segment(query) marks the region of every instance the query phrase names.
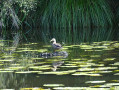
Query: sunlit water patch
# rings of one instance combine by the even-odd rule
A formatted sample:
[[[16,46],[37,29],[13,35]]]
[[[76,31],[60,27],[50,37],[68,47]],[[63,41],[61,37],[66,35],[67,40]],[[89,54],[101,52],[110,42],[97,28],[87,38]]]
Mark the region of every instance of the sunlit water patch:
[[[25,43],[13,46],[13,41],[0,41],[0,47],[1,52],[0,56],[0,78],[2,78],[1,82],[0,87],[4,89],[12,88],[16,87],[17,88],[21,88],[21,90],[34,89],[38,90],[41,89],[46,89],[50,90],[54,89],[59,90],[78,90],[82,89],[91,90],[101,90],[107,90],[111,89],[113,90],[117,88],[118,88],[119,84],[118,78],[119,72],[119,42],[115,41],[111,42],[112,41],[95,42],[88,44],[90,43],[82,43],[79,45],[64,45],[62,49],[55,52],[54,53],[50,45],[43,45],[40,43]],[[19,80],[21,81],[20,85],[18,84]],[[11,85],[10,81],[14,83]],[[7,79],[9,81],[6,81],[6,77]],[[3,84],[6,83],[8,84]]]

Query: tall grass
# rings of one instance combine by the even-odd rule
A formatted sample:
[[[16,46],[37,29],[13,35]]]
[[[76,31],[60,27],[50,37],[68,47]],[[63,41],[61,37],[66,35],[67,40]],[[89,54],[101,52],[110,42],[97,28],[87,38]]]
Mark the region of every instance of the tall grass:
[[[46,30],[43,31],[44,33],[48,35],[50,32],[51,37],[55,37],[60,40],[62,39],[64,41],[69,42],[73,42],[77,43],[81,41],[81,40],[83,41],[87,40],[92,31],[91,27],[92,28],[110,27],[114,26],[113,25],[113,14],[109,5],[106,1],[107,0],[56,0],[50,0],[47,4],[46,8],[45,8],[41,18],[42,25]],[[91,29],[86,29],[89,28]]]
[[[112,23],[113,15],[108,4],[107,5],[106,0],[56,0],[58,1],[54,0],[50,0],[45,10],[44,11],[42,18],[42,24],[46,27],[61,28],[68,28],[66,27],[73,29],[73,28],[84,27],[97,27],[112,26]]]

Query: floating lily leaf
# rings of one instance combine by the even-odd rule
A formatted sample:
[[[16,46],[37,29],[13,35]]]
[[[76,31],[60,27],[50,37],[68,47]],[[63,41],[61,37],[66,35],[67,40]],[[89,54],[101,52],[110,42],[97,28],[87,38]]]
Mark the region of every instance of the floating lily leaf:
[[[101,52],[103,50],[92,50],[94,51]]]
[[[18,72],[14,72],[17,73],[32,73],[29,71],[20,71]]]
[[[104,61],[111,61],[117,59],[115,58],[108,58],[104,59]]]
[[[70,46],[76,47],[80,47],[80,45],[72,45]]]
[[[2,57],[5,58],[9,58],[14,57],[16,56],[7,55]]]
[[[66,50],[69,48],[64,47],[61,49]]]
[[[33,87],[35,88],[22,88],[19,90],[48,90],[50,89],[45,89],[37,87]],[[11,90],[11,89],[10,88],[10,90]]]
[[[39,44],[37,43],[29,43],[33,45]]]
[[[72,45],[70,46],[63,46],[63,48],[65,48],[74,47]]]
[[[110,90],[110,87],[103,85],[96,85],[92,86],[89,87],[93,87],[94,89],[94,87],[98,89],[98,90],[102,89],[103,90]],[[95,88],[94,90],[96,90]],[[92,90],[93,90],[93,89],[92,88]]]
[[[49,65],[44,66],[46,65],[42,66],[34,66],[28,67],[32,69],[45,70],[50,69],[52,68],[48,66],[51,66]]]
[[[103,83],[107,81],[102,80],[104,81],[88,81],[85,83]]]
[[[16,48],[19,49],[26,50],[30,50],[32,48]]]
[[[119,75],[119,73],[115,73],[114,75]]]
[[[76,64],[64,64],[67,66],[76,66]]]
[[[90,52],[95,50],[84,50],[86,51],[90,51]]]
[[[85,67],[87,68],[81,68],[77,70],[79,71],[93,71],[94,69],[95,68],[91,68]]]
[[[119,65],[119,62],[116,62],[112,65]]]
[[[40,74],[52,74],[61,75],[70,74],[68,72],[64,72],[60,71],[62,72],[58,71],[60,72],[56,71],[57,72],[51,71],[53,72],[49,72],[37,73]]]
[[[102,49],[105,50],[113,50],[115,48],[104,48],[106,49]]]
[[[39,50],[22,50],[20,51],[27,52],[25,51],[32,52],[37,52]]]
[[[15,70],[24,69],[26,67],[21,67],[23,66],[19,67],[8,67],[11,69]]]
[[[101,57],[101,55],[92,55],[89,57]]]
[[[52,89],[57,90],[97,90],[97,88],[93,89],[95,88],[85,87],[55,87]]]
[[[71,75],[81,76],[79,75],[90,76],[103,76],[97,73],[92,74],[87,72],[77,72]]]
[[[99,71],[99,73],[111,73],[113,71]]]
[[[80,58],[76,58],[78,59],[71,59],[74,60],[83,60]]]
[[[63,86],[65,85],[61,84],[45,84],[42,86],[52,87]]]
[[[59,66],[62,67],[70,67],[68,68],[75,67],[79,67],[77,66]]]
[[[0,62],[3,61],[1,62],[5,62],[14,61],[12,59],[3,59],[5,60],[0,60]]]
[[[35,73],[41,73],[43,71],[30,71],[28,72]]]
[[[20,64],[10,64],[13,66],[20,66]]]
[[[109,47],[106,46],[96,46],[92,48],[95,48],[102,49],[100,48],[105,49]]]
[[[15,71],[0,71],[0,73],[6,73],[13,72]]]
[[[51,45],[45,45],[42,47],[51,47]]]
[[[104,85],[109,86],[113,86],[118,85],[119,87],[119,83],[107,83]]]
[[[92,49],[94,47],[90,45],[80,45],[80,48],[88,48]]]
[[[45,59],[43,58],[32,58],[34,61],[34,59],[36,60],[39,59],[37,60],[41,59]]]
[[[49,50],[45,49],[41,49],[36,51],[40,52],[47,52]]]
[[[119,67],[97,67],[99,68],[95,68],[95,70],[104,70],[113,69],[117,69]]]

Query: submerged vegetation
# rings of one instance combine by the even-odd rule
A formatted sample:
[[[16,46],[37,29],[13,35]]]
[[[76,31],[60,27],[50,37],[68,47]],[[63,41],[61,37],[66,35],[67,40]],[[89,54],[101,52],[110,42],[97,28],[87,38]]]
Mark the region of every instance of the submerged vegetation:
[[[82,41],[90,41],[90,40],[87,36],[94,35],[96,37],[102,37],[96,34],[100,35],[100,32],[107,32],[105,31],[109,28],[106,27],[110,27],[112,28],[118,25],[119,24],[119,20],[117,20],[119,17],[119,1],[107,0],[56,0],[7,0],[3,0],[1,1],[0,2],[1,6],[0,7],[0,24],[1,34],[7,35],[10,32],[14,32],[16,29],[20,31],[23,35],[25,39],[29,39],[28,38],[32,39],[32,37],[35,39],[39,39],[43,41],[47,41],[44,39],[48,39],[52,37],[56,37],[57,39],[61,39],[62,37],[62,41],[69,42],[74,42],[76,43]],[[98,29],[95,35],[94,33],[93,35],[93,31],[95,31],[95,29],[108,28],[106,29],[98,32]],[[109,37],[105,37],[105,40],[110,37],[112,36],[107,36]],[[113,8],[115,4],[116,4],[116,8]],[[113,32],[113,30],[109,30],[109,32]],[[113,5],[109,4],[113,2]],[[96,38],[98,39],[98,41],[102,39]]]

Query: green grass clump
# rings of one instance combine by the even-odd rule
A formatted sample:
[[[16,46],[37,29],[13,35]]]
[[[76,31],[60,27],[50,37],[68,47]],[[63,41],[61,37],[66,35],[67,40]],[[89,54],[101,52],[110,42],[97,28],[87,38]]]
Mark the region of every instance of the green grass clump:
[[[107,25],[112,26],[112,23],[113,15],[109,6],[107,2],[106,4],[106,0],[56,0],[58,1],[54,0],[50,0],[44,11],[42,18],[42,24],[46,27],[51,27],[56,29],[63,28],[69,28],[74,29],[72,28],[87,27],[102,27],[107,26],[109,26]]]

